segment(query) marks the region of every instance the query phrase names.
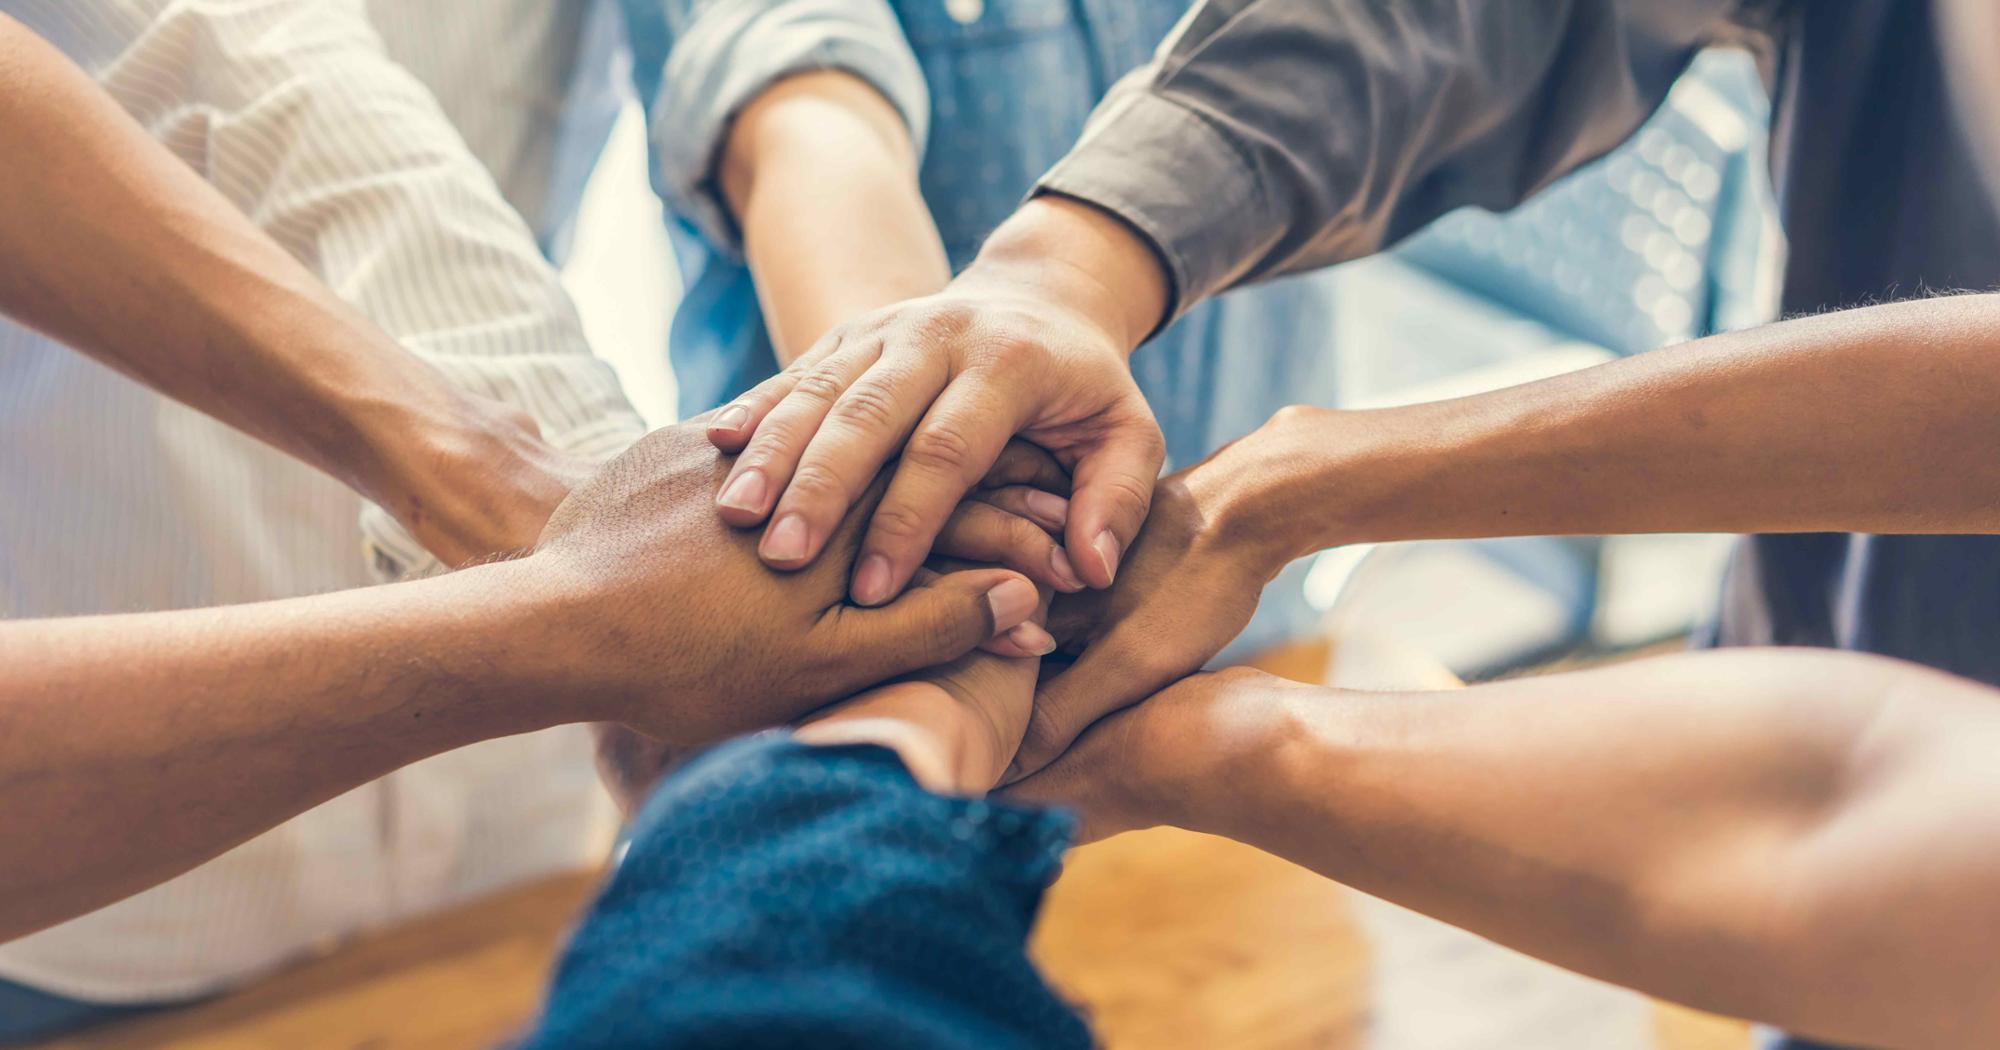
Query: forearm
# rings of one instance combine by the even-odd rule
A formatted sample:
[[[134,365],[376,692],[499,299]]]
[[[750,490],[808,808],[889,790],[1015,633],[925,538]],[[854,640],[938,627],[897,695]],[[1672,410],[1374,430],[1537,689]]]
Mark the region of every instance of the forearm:
[[[6,815],[0,849],[0,939],[11,938],[89,910],[171,877],[329,798],[424,757],[484,739],[605,715],[517,639],[539,637],[554,645],[546,618],[558,612],[542,583],[517,562],[478,568],[438,579],[281,602],[195,611],[0,624],[0,722],[0,808]]]
[[[447,448],[474,444],[489,421],[482,409],[429,367],[409,356],[237,212],[218,192],[164,150],[64,57],[22,26],[0,16],[0,154],[35,160],[0,168],[0,310],[163,392],[296,456],[376,500],[400,507],[423,498],[419,445],[432,438]]]
[[[1990,410],[2000,392],[2000,296],[1978,295],[1904,303],[1818,316],[1710,338],[1526,385],[1452,401],[1364,412],[1292,410],[1221,456],[1236,465],[1205,481],[1227,490],[1215,497],[1245,529],[1268,539],[1282,558],[1350,542],[1513,535],[1672,532],[1782,532],[1975,533],[2000,531],[2000,466],[1990,452],[2000,440],[2000,419]]]
[[[832,326],[891,303],[938,291],[951,276],[946,254],[917,182],[917,157],[901,117],[889,102],[864,81],[840,72],[812,72],[782,79],[745,108],[732,125],[719,170],[720,183],[740,226],[773,344],[782,363],[790,363]]]
[[[1241,839],[1355,886],[1579,971],[1669,998],[1866,1045],[1965,1045],[2000,1019],[2000,1000],[1984,980],[1996,959],[1987,932],[2000,917],[1991,889],[2000,871],[2000,839],[1987,831],[1996,791],[1989,764],[2000,735],[1991,689],[1878,659],[1787,650],[1672,657],[1586,673],[1514,681],[1450,693],[1369,695],[1285,686],[1237,705],[1235,718],[1261,721],[1261,739],[1228,764],[1227,790],[1193,783],[1172,791],[1172,822]]]

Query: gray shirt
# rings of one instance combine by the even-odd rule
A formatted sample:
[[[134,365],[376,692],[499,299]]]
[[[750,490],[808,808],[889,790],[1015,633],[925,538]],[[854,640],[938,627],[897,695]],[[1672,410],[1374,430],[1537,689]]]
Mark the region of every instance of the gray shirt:
[[[1768,5],[1720,0],[1209,0],[1194,9],[1151,64],[1125,78],[1098,109],[1081,141],[1038,187],[1101,205],[1127,220],[1153,242],[1172,277],[1172,315],[1233,285],[1369,255],[1459,205],[1509,208],[1563,174],[1617,146],[1649,116],[1696,53],[1710,44],[1738,42],[1769,52]]]
[[[1151,238],[1172,273],[1175,311],[1234,284],[1368,254],[1457,205],[1507,206],[1618,143],[1655,107],[1692,55],[1707,44],[1739,42],[1760,54],[1774,93],[1771,157],[1782,222],[1791,248],[1780,304],[1788,312],[1822,311],[1943,289],[2000,287],[2000,227],[1974,142],[1947,92],[1938,21],[1946,0],[1210,0],[1197,8],[1151,66],[1125,81],[1094,117],[1085,137],[1040,185],[1109,208]],[[1829,646],[1888,654],[2000,685],[2000,536],[1752,536],[1731,566],[1713,642]]]

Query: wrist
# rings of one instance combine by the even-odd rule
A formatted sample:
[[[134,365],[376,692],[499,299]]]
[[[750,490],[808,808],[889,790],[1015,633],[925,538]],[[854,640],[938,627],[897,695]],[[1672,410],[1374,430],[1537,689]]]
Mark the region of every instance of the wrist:
[[[603,660],[579,658],[578,654],[598,652],[587,626],[598,602],[587,586],[541,555],[481,565],[437,577],[356,592],[363,595],[381,595],[389,604],[384,614],[407,626],[398,631],[408,648],[400,679],[424,696],[447,698],[463,717],[477,722],[476,740],[580,722],[623,721],[640,690],[604,670]]]
[[[641,716],[654,713],[660,701],[657,660],[620,655],[618,647],[607,645],[604,624],[615,600],[597,576],[577,572],[568,562],[539,552],[454,572],[438,579],[471,578],[477,591],[470,600],[485,602],[490,610],[482,617],[474,662],[491,690],[523,697],[538,708],[551,725],[578,722],[635,723]]]
[[[912,680],[878,688],[801,727],[794,734],[802,742],[815,745],[876,744],[897,752],[914,779],[927,790],[943,794],[978,795],[989,789],[1001,772],[993,758],[977,745],[973,713],[944,690],[925,682]]]
[[[356,485],[357,491],[386,510],[447,565],[454,565],[529,548],[538,540],[550,515],[584,474],[586,463],[545,443],[532,419],[499,404],[465,394],[431,401],[380,405],[366,417],[365,433],[380,433],[376,473]]]
[[[1347,544],[1417,538],[1431,525],[1426,520],[1397,520],[1399,514],[1433,515],[1438,508],[1411,495],[1422,489],[1423,478],[1450,464],[1453,457],[1444,444],[1449,419],[1418,418],[1419,407],[1362,412],[1297,405],[1282,409],[1251,434],[1221,450],[1189,472],[1191,481],[1198,479],[1218,529],[1236,538],[1235,544],[1263,559],[1259,564],[1273,574],[1290,561]]]
[[[993,233],[959,281],[968,287],[1002,287],[1049,302],[1071,312],[1101,332],[1127,356],[1157,329],[1164,319],[1169,289],[1168,274],[1151,245],[1135,230],[1110,212],[1071,198],[1045,195],[1028,201]]]
[[[1263,580],[1273,579],[1291,561],[1340,543],[1339,505],[1319,505],[1310,495],[1309,475],[1320,470],[1315,438],[1322,410],[1301,406],[1286,407],[1249,435],[1229,444],[1181,475],[1218,545]]]
[[[1129,743],[1128,759],[1118,763],[1117,802],[1131,827],[1168,826],[1228,836],[1240,821],[1248,799],[1262,796],[1261,785],[1272,775],[1271,762],[1295,736],[1292,701],[1308,687],[1244,668],[1193,676],[1170,689],[1196,691],[1192,699],[1161,697],[1145,703],[1158,704],[1156,711],[1137,710],[1145,720]]]

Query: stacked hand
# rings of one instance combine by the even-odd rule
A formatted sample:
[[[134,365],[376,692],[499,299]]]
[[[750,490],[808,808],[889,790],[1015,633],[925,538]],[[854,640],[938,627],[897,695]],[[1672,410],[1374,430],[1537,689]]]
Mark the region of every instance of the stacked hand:
[[[940,294],[893,306],[835,329],[787,369],[716,413],[708,433],[718,447],[741,455],[715,500],[725,520],[741,527],[764,525],[760,553],[774,567],[796,570],[815,563],[842,520],[892,457],[900,456],[893,480],[865,530],[853,571],[852,594],[864,606],[888,601],[909,582],[966,495],[1017,435],[1053,453],[1074,474],[1075,490],[1061,548],[1052,548],[1043,564],[1019,567],[1061,592],[1109,585],[1144,520],[1163,455],[1162,435],[1124,360],[1161,314],[1162,291],[1136,295],[1110,274],[1054,261],[1036,248],[1033,221],[1011,234],[997,233],[978,262]],[[1093,212],[1066,235],[1090,243],[1093,229],[1116,221]],[[1024,215],[1059,209],[1073,222],[1084,206],[1037,202]],[[1126,242],[1120,251],[1154,267],[1147,249]]]
[[[894,598],[948,535],[958,534],[961,556],[999,562],[1060,593],[1049,615],[1053,641],[1025,626],[1006,652],[1039,655],[1058,640],[1077,662],[1043,680],[1009,778],[1025,777],[1055,760],[1088,726],[1200,669],[1247,625],[1261,592],[1288,559],[1282,543],[1240,510],[1235,495],[1250,468],[1229,450],[1161,482],[1162,438],[1124,359],[1165,313],[1168,278],[1150,248],[1119,221],[1080,203],[1045,197],[1031,203],[993,235],[973,266],[938,294],[895,305],[833,330],[793,365],[714,414],[707,435],[718,448],[740,453],[715,497],[720,517],[756,537],[759,556],[775,568],[811,574],[827,572],[823,556],[885,468],[894,475],[857,542],[849,591],[864,607]],[[1037,514],[1025,494],[986,498],[975,488],[1012,440],[1040,446],[1073,473],[1074,489],[1064,515]],[[982,547],[963,542],[981,526],[995,539]]]
[[[883,491],[879,482],[832,532],[828,546],[841,554],[794,574],[775,573],[757,558],[754,538],[718,522],[710,503],[731,464],[705,441],[699,422],[660,430],[645,438],[573,492],[551,518],[541,547],[530,557],[561,590],[567,615],[548,625],[548,649],[583,680],[604,720],[623,722],[673,746],[690,746],[797,718],[828,702],[897,675],[955,660],[980,644],[1025,623],[1038,606],[1036,587],[1019,574],[998,568],[957,571],[927,580],[884,608],[858,608],[845,602],[846,567],[859,540],[863,518]]]

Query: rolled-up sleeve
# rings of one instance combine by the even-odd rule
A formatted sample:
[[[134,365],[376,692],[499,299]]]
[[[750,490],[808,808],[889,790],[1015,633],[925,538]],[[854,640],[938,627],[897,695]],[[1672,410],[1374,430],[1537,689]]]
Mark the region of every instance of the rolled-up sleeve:
[[[892,10],[884,0],[621,0],[627,16],[637,78],[648,105],[655,187],[668,208],[695,225],[712,244],[725,251],[740,252],[739,236],[713,174],[732,119],[775,81],[803,72],[834,69],[858,77],[881,93],[901,115],[920,154],[928,132],[929,98],[923,73]]]
[[[1125,78],[1093,115],[1081,140],[1037,187],[1106,207],[1151,239],[1173,279],[1172,318],[1201,299],[1236,285],[1370,254],[1459,205],[1509,208],[1559,176],[1613,148],[1647,118],[1700,47],[1752,37],[1755,27],[1732,0],[1667,4],[1621,0],[1207,0],[1194,9],[1151,64]]]

